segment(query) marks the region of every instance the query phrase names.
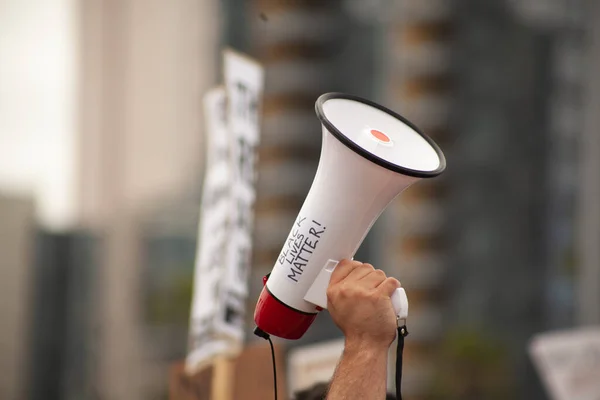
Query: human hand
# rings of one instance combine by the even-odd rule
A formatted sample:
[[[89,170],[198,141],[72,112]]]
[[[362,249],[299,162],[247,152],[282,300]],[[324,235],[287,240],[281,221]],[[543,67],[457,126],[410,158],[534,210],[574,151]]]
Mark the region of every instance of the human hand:
[[[391,301],[391,297],[395,290],[400,286],[400,282],[394,278],[388,278],[384,272],[376,269],[371,264],[364,264],[358,261],[342,260],[335,269],[332,274],[327,292],[328,302],[328,310],[337,326],[342,330],[346,339],[346,349],[353,346],[362,347],[367,346],[373,349],[387,349],[395,338],[397,324],[396,317]]]

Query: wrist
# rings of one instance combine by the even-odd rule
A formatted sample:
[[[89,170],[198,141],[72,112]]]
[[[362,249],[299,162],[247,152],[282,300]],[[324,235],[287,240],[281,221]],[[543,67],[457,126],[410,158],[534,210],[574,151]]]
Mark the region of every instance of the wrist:
[[[390,344],[385,343],[381,341],[364,339],[365,338],[350,338],[346,337],[344,348],[344,353],[350,355],[358,355],[362,357],[370,357],[387,356],[388,350]]]

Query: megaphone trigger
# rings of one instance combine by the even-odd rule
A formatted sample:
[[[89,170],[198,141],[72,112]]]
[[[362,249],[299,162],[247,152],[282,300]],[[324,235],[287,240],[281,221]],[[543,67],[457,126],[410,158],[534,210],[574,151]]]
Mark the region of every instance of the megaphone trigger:
[[[304,297],[304,300],[317,306],[323,309],[327,309],[327,291],[332,273],[337,266],[339,261],[329,259],[317,276],[313,283],[308,290]]]
[[[330,281],[331,275],[339,263],[338,261],[329,259],[317,276],[317,277],[304,296],[304,300],[322,309],[327,309],[327,290]],[[399,321],[405,321],[408,316],[408,299],[405,290],[402,288],[397,288],[391,297],[393,307]]]
[[[391,300],[399,322],[404,321],[405,322],[408,316],[408,306],[409,308],[408,299],[406,293],[404,289],[400,287],[396,289],[391,298]]]

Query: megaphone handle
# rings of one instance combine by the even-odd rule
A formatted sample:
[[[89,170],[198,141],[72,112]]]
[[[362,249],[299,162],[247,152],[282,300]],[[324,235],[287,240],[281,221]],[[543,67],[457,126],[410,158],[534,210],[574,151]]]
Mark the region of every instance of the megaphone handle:
[[[327,309],[327,297],[326,293],[332,273],[339,262],[335,260],[330,259],[319,273],[304,297],[304,300],[324,309]],[[399,320],[406,320],[408,316],[408,301],[406,293],[403,288],[397,288],[391,297],[392,304],[395,312]]]

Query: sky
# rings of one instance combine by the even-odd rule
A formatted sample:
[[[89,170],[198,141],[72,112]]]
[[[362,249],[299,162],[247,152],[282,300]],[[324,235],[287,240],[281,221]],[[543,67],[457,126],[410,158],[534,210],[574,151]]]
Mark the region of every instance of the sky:
[[[75,182],[76,94],[76,51],[77,47],[74,0],[0,0],[0,195],[30,196],[35,200],[39,221],[43,226],[52,230],[63,230],[73,224],[76,210]]]

